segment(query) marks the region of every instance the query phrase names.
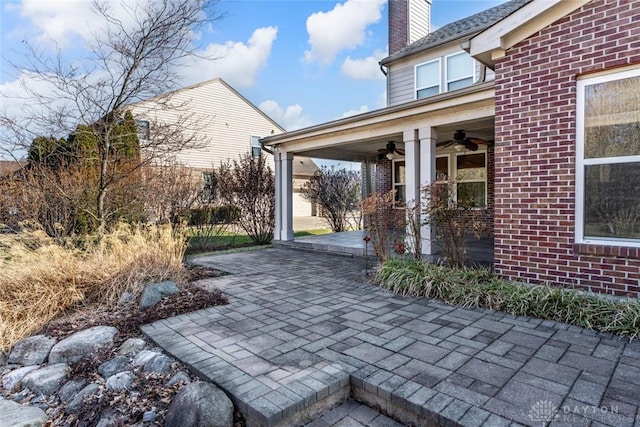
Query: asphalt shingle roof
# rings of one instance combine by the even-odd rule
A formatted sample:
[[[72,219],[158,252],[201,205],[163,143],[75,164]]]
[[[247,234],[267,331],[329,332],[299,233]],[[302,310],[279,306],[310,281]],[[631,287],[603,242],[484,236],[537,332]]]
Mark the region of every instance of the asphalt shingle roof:
[[[533,0],[512,0],[507,2],[465,18],[448,24],[420,39],[397,52],[383,59],[380,63],[385,65],[397,59],[441,45],[445,43],[466,37],[470,37],[498,22]]]

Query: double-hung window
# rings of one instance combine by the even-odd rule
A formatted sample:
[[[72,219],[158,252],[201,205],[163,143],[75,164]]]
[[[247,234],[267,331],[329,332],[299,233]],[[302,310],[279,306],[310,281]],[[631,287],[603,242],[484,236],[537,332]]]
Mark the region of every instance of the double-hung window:
[[[472,207],[479,208],[484,208],[486,204],[486,153],[476,153],[472,154],[456,154],[456,195],[458,202],[463,200],[467,203],[470,203]]]
[[[576,242],[640,247],[640,69],[634,69],[577,80],[577,86],[576,221]]]
[[[441,74],[441,67],[440,58],[432,61],[422,64],[416,66],[415,73],[416,99],[423,98],[441,93],[441,82],[440,78]]]
[[[251,153],[253,157],[259,157],[261,154],[262,150],[260,141],[260,137],[252,134],[251,139]]]
[[[474,78],[474,62],[471,56],[465,52],[462,52],[451,55],[445,57],[445,77],[446,91],[450,91],[462,88],[473,84]]]
[[[135,122],[137,130],[137,135],[139,140],[141,141],[145,141],[149,140],[150,136],[150,124],[148,120],[142,120],[136,119]]]
[[[466,52],[459,52],[420,64],[415,67],[415,93],[416,99],[419,99],[439,94],[443,92],[456,90],[474,84],[475,66],[474,59]]]

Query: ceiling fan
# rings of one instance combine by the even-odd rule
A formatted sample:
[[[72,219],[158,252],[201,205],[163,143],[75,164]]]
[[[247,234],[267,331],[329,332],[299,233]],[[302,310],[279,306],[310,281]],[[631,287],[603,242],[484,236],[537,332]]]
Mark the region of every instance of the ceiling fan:
[[[480,138],[470,137],[466,137],[466,134],[464,130],[456,130],[454,134],[453,139],[447,141],[443,141],[436,144],[437,148],[438,147],[446,148],[456,144],[456,149],[463,147],[472,151],[477,151],[480,144],[489,146],[492,141],[488,141]]]
[[[390,160],[394,159],[394,154],[398,154],[399,155],[404,156],[405,152],[403,149],[398,149],[393,141],[389,141],[386,146],[386,148],[380,149],[378,151],[378,158],[381,159],[385,158],[385,157]]]

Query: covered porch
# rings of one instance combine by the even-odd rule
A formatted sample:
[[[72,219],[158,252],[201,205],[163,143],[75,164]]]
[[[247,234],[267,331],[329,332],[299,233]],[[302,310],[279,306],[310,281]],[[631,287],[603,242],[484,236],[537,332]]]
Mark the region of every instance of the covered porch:
[[[434,182],[438,173],[440,178],[456,180],[459,190],[469,191],[478,201],[478,209],[485,213],[487,223],[493,226],[493,146],[487,142],[493,140],[494,124],[494,93],[492,83],[481,83],[457,91],[378,110],[295,131],[263,138],[263,143],[274,152],[276,180],[276,226],[274,236],[275,243],[290,246],[294,243],[292,208],[293,187],[292,178],[292,163],[295,156],[300,156],[357,162],[361,162],[363,198],[374,192],[385,193],[394,188],[400,201],[422,203],[421,188]],[[296,238],[295,243],[313,248],[329,247],[356,255],[362,255],[364,250],[363,231],[319,236]],[[438,257],[438,246],[434,243],[435,233],[431,226],[423,225],[420,230],[421,252],[424,257]],[[493,242],[490,234],[479,247],[484,261],[493,260]],[[464,143],[472,140],[482,142],[478,144]],[[460,140],[460,130],[465,132]],[[473,166],[464,166],[465,162]]]

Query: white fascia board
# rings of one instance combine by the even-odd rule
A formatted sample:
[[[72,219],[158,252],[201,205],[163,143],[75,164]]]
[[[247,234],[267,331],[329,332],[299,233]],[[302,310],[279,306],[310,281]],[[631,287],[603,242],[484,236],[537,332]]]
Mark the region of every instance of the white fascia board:
[[[496,60],[504,56],[506,50],[572,12],[589,2],[591,0],[534,0],[524,6],[471,39],[466,47],[471,55],[492,68]]]

